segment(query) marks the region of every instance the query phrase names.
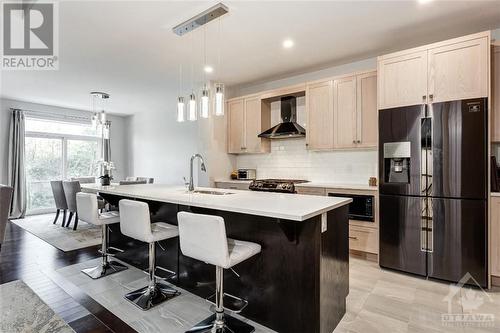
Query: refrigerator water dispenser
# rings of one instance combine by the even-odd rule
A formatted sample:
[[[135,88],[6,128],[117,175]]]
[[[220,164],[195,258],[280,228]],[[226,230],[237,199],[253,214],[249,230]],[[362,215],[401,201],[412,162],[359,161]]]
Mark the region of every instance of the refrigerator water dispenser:
[[[384,179],[385,183],[410,183],[410,170],[411,148],[411,142],[392,142],[388,143],[384,143]]]

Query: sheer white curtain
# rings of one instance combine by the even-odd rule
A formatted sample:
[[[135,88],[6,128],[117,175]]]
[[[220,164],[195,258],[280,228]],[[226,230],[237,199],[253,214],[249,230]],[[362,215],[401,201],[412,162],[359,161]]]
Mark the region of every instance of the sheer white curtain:
[[[17,109],[13,109],[12,114],[10,128],[9,151],[8,179],[9,185],[14,188],[10,213],[10,218],[24,218],[26,211],[26,195],[25,162],[25,122],[24,111]]]

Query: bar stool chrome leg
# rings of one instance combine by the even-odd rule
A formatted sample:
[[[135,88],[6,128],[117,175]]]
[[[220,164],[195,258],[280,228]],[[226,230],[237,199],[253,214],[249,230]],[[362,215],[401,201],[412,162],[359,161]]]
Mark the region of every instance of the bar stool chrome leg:
[[[180,292],[170,287],[165,283],[156,280],[155,272],[156,264],[155,258],[156,254],[155,242],[149,243],[149,285],[140,289],[136,290],[125,295],[125,298],[143,310],[147,310],[167,300],[180,295]]]
[[[93,279],[97,279],[122,271],[128,269],[128,267],[116,261],[109,260],[108,246],[108,227],[105,223],[101,226],[102,234],[102,243],[100,252],[101,254],[102,261],[101,265],[91,268],[81,270],[84,273]]]
[[[249,333],[254,332],[255,328],[252,326],[238,319],[224,313],[224,305],[223,301],[224,297],[223,286],[223,276],[224,270],[222,267],[216,266],[216,303],[215,314],[207,318],[190,329],[185,333]]]

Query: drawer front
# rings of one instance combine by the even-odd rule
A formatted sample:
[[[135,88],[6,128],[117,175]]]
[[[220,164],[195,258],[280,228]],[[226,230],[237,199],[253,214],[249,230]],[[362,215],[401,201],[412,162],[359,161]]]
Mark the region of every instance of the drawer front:
[[[245,190],[249,190],[249,183],[245,182],[246,183],[242,183],[224,182],[216,182],[215,185],[216,188],[227,189]]]
[[[324,196],[326,195],[326,191],[325,188],[307,187],[296,187],[296,190],[297,194],[312,195],[320,196]]]
[[[378,247],[379,249],[378,240],[378,229],[360,227],[351,225],[349,228],[349,249],[353,250],[371,253],[378,254]]]

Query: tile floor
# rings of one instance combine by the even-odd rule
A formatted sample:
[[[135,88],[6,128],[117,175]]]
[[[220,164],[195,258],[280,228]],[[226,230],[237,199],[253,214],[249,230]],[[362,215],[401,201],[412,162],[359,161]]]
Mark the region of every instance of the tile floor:
[[[380,269],[376,263],[358,259],[351,257],[350,268],[350,293],[347,300],[347,313],[334,332],[339,333],[376,333],[381,332],[435,333],[456,332],[463,333],[500,332],[500,291],[494,289],[484,294],[478,289],[462,288],[454,288],[447,284]],[[174,301],[166,303],[148,312],[143,312],[123,299],[123,295],[131,290],[145,285],[147,277],[140,271],[134,268],[93,282],[79,272],[81,268],[90,266],[91,262],[61,268],[58,272],[128,324],[139,332],[182,332],[188,327],[209,315],[208,305],[199,297],[185,292]],[[473,321],[469,320],[461,325],[452,324],[444,326],[441,315],[448,314],[449,305],[453,314],[493,314],[493,321],[489,322]],[[257,324],[257,333],[272,331]],[[449,304],[446,299],[450,291],[455,292]]]

